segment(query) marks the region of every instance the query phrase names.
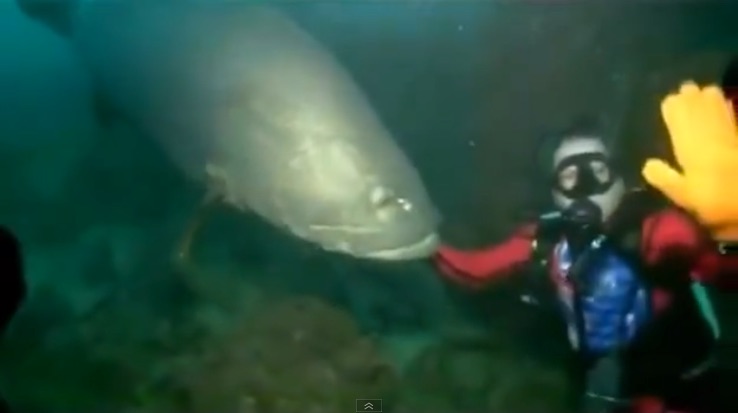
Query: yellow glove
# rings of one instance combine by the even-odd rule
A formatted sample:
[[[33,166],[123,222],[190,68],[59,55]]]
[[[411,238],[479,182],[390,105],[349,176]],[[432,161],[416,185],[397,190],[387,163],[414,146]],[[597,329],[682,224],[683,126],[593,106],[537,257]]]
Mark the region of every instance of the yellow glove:
[[[732,105],[724,96],[721,90],[715,86],[700,88],[693,82],[685,82],[679,92],[668,96],[662,101],[661,108],[662,116],[669,132],[673,151],[681,173],[660,159],[647,159],[641,173],[648,183],[659,190],[676,204],[693,214],[710,232],[717,241],[738,241],[738,129]]]

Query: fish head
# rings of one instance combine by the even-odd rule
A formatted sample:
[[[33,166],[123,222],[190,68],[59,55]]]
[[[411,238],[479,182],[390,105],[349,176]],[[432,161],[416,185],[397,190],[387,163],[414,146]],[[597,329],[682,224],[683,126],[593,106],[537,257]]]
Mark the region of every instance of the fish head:
[[[440,218],[415,168],[394,143],[388,140],[376,139],[369,144],[359,145],[340,140],[318,146],[293,167],[299,173],[294,175],[290,183],[291,190],[284,194],[300,194],[288,204],[300,206],[290,214],[281,216],[301,217],[287,226],[301,238],[314,242],[327,250],[373,260],[398,261],[426,258],[434,253],[439,242],[437,231]]]
[[[345,234],[344,242],[348,241],[348,252],[356,256],[384,260],[403,260],[424,258],[434,253],[438,244],[437,226],[439,219],[436,211],[421,188],[414,185],[395,185],[389,180],[368,180],[362,197],[366,205],[357,207],[354,212],[353,222],[363,222],[362,226],[368,230],[362,235],[352,237]]]

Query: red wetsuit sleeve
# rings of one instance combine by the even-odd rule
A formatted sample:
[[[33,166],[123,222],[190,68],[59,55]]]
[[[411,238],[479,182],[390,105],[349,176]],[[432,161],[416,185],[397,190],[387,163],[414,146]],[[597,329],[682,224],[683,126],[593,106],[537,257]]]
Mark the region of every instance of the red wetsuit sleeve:
[[[674,209],[668,209],[652,215],[644,222],[643,240],[644,252],[647,264],[658,267],[676,269],[689,268],[689,274],[694,281],[711,285],[723,290],[738,292],[738,256],[720,254],[715,243],[710,238],[702,227],[684,213]]]
[[[642,237],[643,254],[646,264],[650,266],[659,266],[665,264],[670,265],[677,262],[683,269],[685,264],[690,269],[697,268],[697,263],[701,254],[706,249],[706,240],[700,227],[688,216],[676,209],[665,209],[647,217],[643,225]]]
[[[700,282],[708,283],[722,290],[733,292],[738,292],[738,256],[734,255],[721,255],[715,245],[714,248],[709,248],[701,254],[697,269],[695,272],[699,277]]]
[[[717,285],[721,267],[727,262],[718,253],[716,247],[702,227],[686,214],[676,209],[667,209],[648,217],[644,224],[643,238],[644,254],[647,263],[651,266],[678,270],[689,269],[689,274],[693,280],[702,283]],[[738,270],[738,259],[733,262],[735,270]]]
[[[446,245],[441,246],[435,256],[435,261],[442,274],[454,281],[473,287],[482,286],[488,283],[505,277],[514,273],[531,258],[536,229],[534,225],[526,225],[518,230],[504,242],[476,250],[463,251]]]

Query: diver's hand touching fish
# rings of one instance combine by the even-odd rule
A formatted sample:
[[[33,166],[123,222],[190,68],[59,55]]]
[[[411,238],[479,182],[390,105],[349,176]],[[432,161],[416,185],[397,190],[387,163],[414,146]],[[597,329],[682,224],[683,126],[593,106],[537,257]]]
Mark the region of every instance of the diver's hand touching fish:
[[[250,5],[246,2],[62,0],[17,0],[22,10],[70,41],[90,71],[109,114],[112,107],[126,120],[159,143],[183,172],[207,185],[211,196],[241,210],[251,210],[273,224],[326,249],[364,258],[387,260],[406,260],[429,256],[436,249],[436,214],[417,172],[394,141],[350,76],[321,45],[278,11]],[[200,224],[193,224],[183,242],[182,255],[186,257],[191,238]]]

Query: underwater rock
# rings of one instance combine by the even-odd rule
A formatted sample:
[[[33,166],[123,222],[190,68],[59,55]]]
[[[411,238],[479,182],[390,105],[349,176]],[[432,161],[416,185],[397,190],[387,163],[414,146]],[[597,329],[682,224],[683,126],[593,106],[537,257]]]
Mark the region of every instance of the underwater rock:
[[[84,323],[79,323],[77,313],[69,306],[66,297],[59,295],[56,289],[39,288],[29,299],[0,346],[0,363],[3,367],[0,376],[0,383],[14,411],[41,412],[57,409],[69,411],[99,411],[103,407],[112,409],[127,402],[137,378],[127,375],[126,366],[137,366],[136,360],[124,358],[141,349],[129,346],[127,351],[112,358],[100,357],[98,345],[91,340],[104,336],[103,331],[114,331],[114,335],[126,338],[118,343],[117,350],[134,341],[131,331],[143,331],[147,327],[140,325],[140,319],[135,318],[136,324],[115,323],[121,319],[106,318],[104,326],[99,325],[96,337],[87,337]]]
[[[169,261],[167,245],[171,244],[162,234],[168,230],[162,223],[162,228],[149,228],[113,225],[92,227],[85,231],[77,234],[72,242],[38,245],[34,243],[25,243],[25,254],[27,266],[27,277],[31,294],[40,288],[55,289],[57,294],[80,315],[86,314],[105,301],[110,294],[145,282],[164,272]]]
[[[385,336],[392,335],[413,335],[438,330],[449,312],[449,304],[444,286],[432,267],[425,262],[379,263],[367,261],[362,262],[343,260],[339,257],[332,257],[330,269],[335,276],[335,282],[342,286],[342,299],[351,312],[363,332]]]
[[[354,410],[356,397],[382,398],[389,404],[396,381],[395,373],[381,358],[374,344],[361,336],[353,320],[346,314],[314,298],[289,298],[273,304],[239,324],[231,333],[200,345],[204,352],[200,360],[185,367],[178,375],[178,379],[189,399],[187,410],[196,412],[211,411],[225,411],[243,413],[340,413]]]
[[[213,301],[226,308],[233,307],[242,295],[234,293],[238,285],[247,282],[266,290],[283,294],[316,296],[351,312],[363,333],[385,335],[424,333],[437,328],[443,321],[448,305],[445,288],[432,266],[423,261],[397,262],[380,262],[368,260],[358,260],[339,254],[325,252],[307,243],[287,236],[254,217],[249,217],[238,211],[218,210],[212,213],[192,246],[191,260],[178,268],[184,280],[194,293],[203,299]]]
[[[107,277],[111,280],[115,279],[115,271],[112,267],[106,249],[97,243],[91,243],[81,240],[74,244],[62,244],[57,246],[42,248],[36,248],[33,244],[27,247],[25,256],[30,295],[34,296],[37,290],[53,290],[58,297],[77,314],[84,314],[100,302],[109,289],[109,284],[97,283],[90,283],[88,277],[91,271],[97,273],[99,277]]]
[[[404,392],[400,401],[402,412],[420,411],[428,413],[438,413],[455,411],[518,412],[565,412],[567,407],[568,384],[563,370],[527,357],[511,343],[504,343],[492,338],[471,338],[449,339],[426,350],[409,368],[403,379]]]
[[[152,294],[151,287],[162,283],[155,278],[142,285],[131,285],[127,292],[105,295],[92,306],[81,311],[71,303],[69,295],[60,288],[44,284],[36,286],[2,343],[0,351],[0,384],[7,392],[6,396],[18,411],[100,411],[115,412],[125,407],[145,403],[170,404],[171,394],[159,384],[165,382],[171,367],[180,361],[182,353],[190,350],[189,343],[211,332],[192,316],[192,305],[174,297],[175,287],[170,283],[167,294]]]

